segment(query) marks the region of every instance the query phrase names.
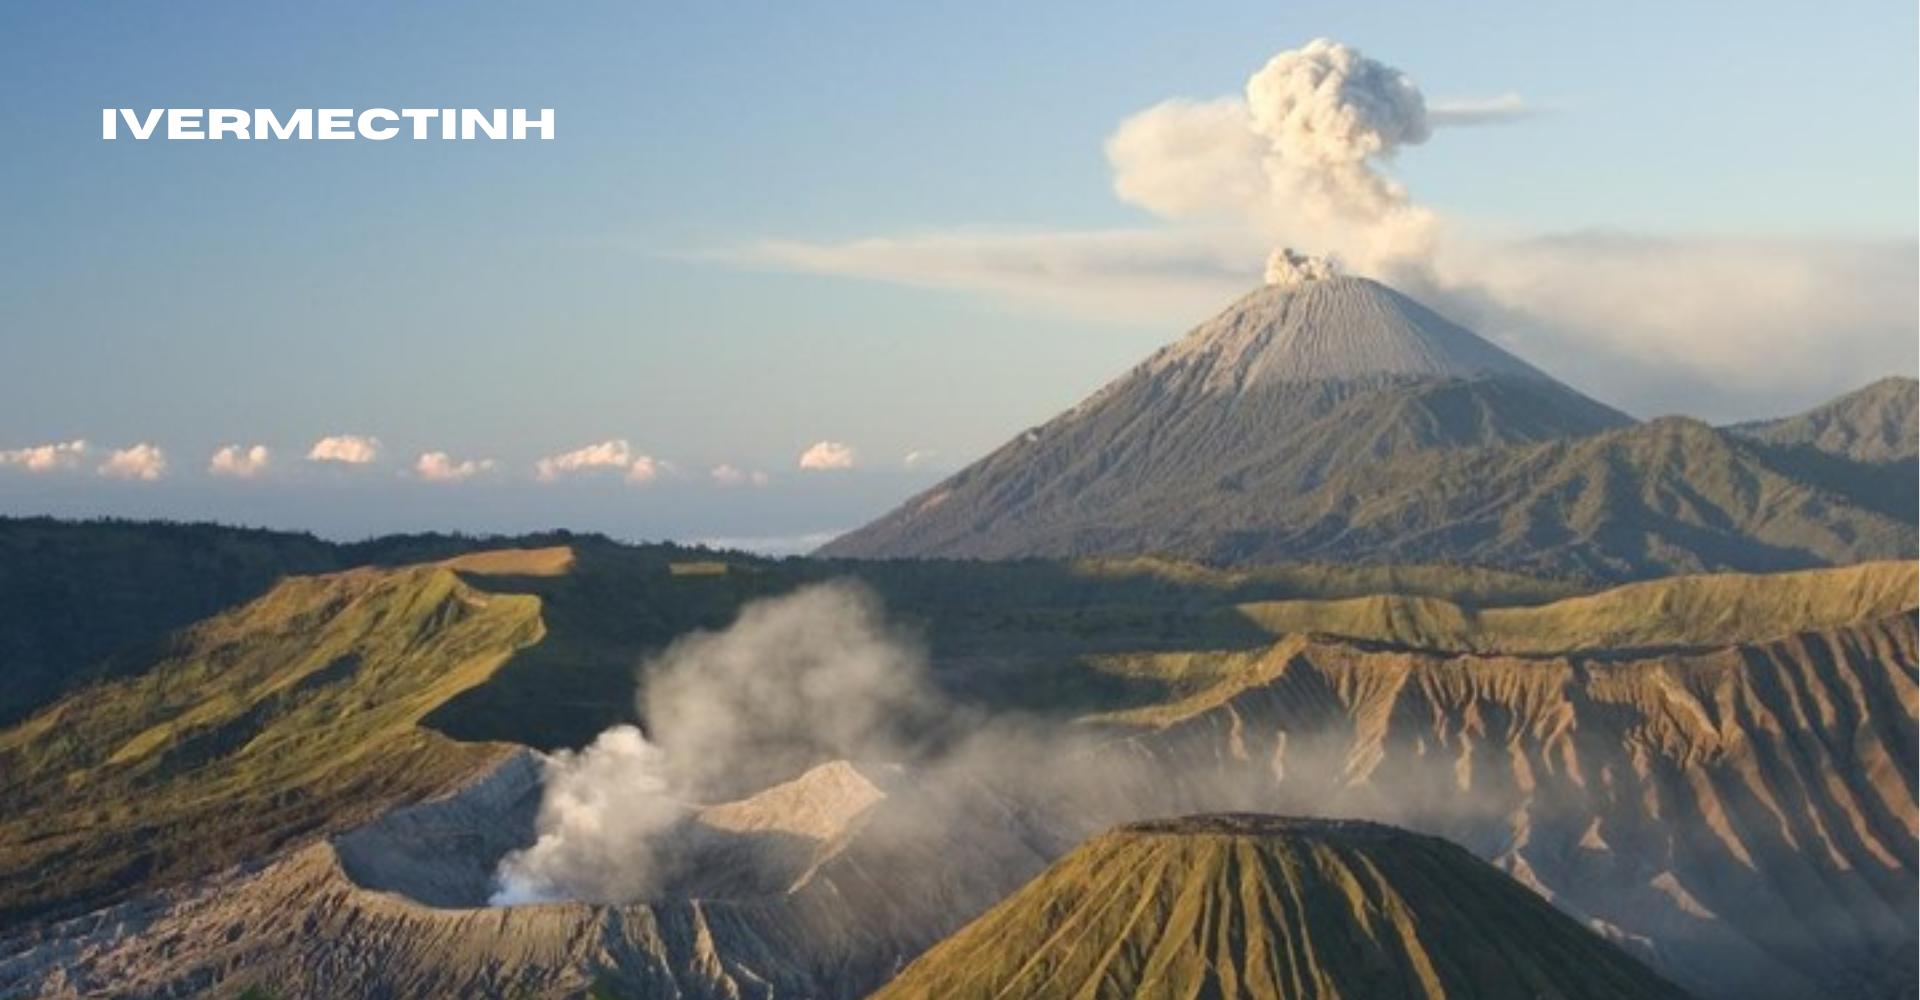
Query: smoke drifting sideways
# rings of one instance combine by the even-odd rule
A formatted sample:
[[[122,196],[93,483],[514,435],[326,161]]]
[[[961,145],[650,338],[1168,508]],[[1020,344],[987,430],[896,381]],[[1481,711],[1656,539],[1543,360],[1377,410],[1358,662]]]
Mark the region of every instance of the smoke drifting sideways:
[[[1405,782],[1381,773],[1353,788],[1340,779],[1352,750],[1343,734],[1294,734],[1285,756],[1302,767],[1228,766],[1215,747],[1164,742],[1132,730],[976,711],[941,694],[922,643],[887,621],[878,598],[861,584],[838,580],[748,604],[727,630],[684,637],[645,668],[640,710],[647,729],[617,725],[584,749],[547,758],[534,844],[503,856],[495,871],[494,906],[569,900],[618,904],[672,898],[714,876],[699,810],[758,793],[829,761],[848,761],[883,780],[877,814],[858,835],[875,857],[941,858],[982,868],[967,875],[975,886],[1015,886],[1057,851],[1116,823],[1199,811],[1248,810],[1406,820],[1413,802],[1499,836],[1513,802],[1465,794],[1442,764]],[[736,850],[718,862],[729,869],[758,862]],[[837,809],[832,802],[798,806],[824,815]],[[754,881],[753,874],[731,869],[732,885]]]
[[[760,790],[816,763],[831,760],[913,762],[925,756],[947,713],[930,678],[925,652],[912,637],[886,624],[877,598],[858,584],[837,582],[810,586],[784,596],[748,604],[725,632],[692,634],[675,643],[643,671],[647,679],[640,709],[650,737],[634,726],[613,727],[580,752],[561,752],[548,759],[534,845],[504,857],[496,872],[495,906],[565,899],[623,903],[656,895],[671,878],[672,836],[701,806]]]
[[[1382,170],[1402,148],[1425,142],[1433,132],[1424,96],[1409,76],[1338,42],[1319,38],[1299,49],[1281,52],[1248,79],[1243,96],[1204,101],[1170,100],[1126,118],[1106,144],[1117,196],[1168,219],[1223,219],[1251,223],[1268,237],[1339,256],[1361,270],[1387,280],[1423,276],[1434,251],[1439,221],[1434,213],[1411,203],[1404,188]]]

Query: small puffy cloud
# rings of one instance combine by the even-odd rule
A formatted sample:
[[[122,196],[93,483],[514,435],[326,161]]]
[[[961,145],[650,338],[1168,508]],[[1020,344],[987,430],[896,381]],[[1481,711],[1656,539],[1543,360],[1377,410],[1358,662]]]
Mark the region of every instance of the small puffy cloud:
[[[423,452],[416,460],[413,467],[416,477],[429,482],[460,482],[494,469],[497,464],[491,459],[456,461],[445,451]]]
[[[627,482],[638,485],[646,484],[654,481],[669,471],[669,465],[663,461],[643,455],[634,458],[627,466],[624,477]]]
[[[844,443],[822,439],[808,447],[799,457],[797,465],[800,469],[814,471],[851,469],[856,463],[856,453],[852,447]]]
[[[635,453],[627,440],[611,439],[560,454],[541,459],[536,463],[536,476],[540,482],[553,482],[572,474],[602,471],[619,470],[628,483],[643,484],[653,482],[668,471],[667,463],[647,455]]]
[[[83,462],[89,446],[85,441],[77,439],[69,442],[51,443],[12,450],[0,451],[0,465],[17,467],[33,473],[49,472],[76,468]]]
[[[162,477],[166,468],[166,461],[163,451],[155,445],[140,443],[127,448],[114,450],[97,468],[98,475],[114,478],[144,481],[156,481]]]
[[[377,459],[380,451],[380,443],[375,437],[356,435],[335,435],[322,438],[313,445],[307,456],[308,461],[321,462],[333,462],[358,465],[371,463]]]
[[[723,463],[710,470],[710,477],[717,483],[723,486],[742,486],[765,487],[770,481],[770,477],[764,471],[754,470],[743,470],[732,465]]]
[[[230,444],[216,451],[209,462],[208,471],[213,476],[242,479],[253,479],[264,473],[272,461],[270,450],[264,445],[243,446],[238,444]]]
[[[910,468],[917,468],[931,461],[939,455],[936,451],[928,449],[915,449],[907,453],[903,459],[903,464]]]
[[[613,439],[541,459],[536,464],[536,477],[544,482],[554,481],[566,474],[590,470],[627,467],[632,461],[632,452],[629,443],[623,439]]]

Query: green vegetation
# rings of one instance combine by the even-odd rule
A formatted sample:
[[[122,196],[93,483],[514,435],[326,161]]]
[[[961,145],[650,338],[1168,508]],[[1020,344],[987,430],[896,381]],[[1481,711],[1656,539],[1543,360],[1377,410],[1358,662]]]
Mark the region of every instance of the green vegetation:
[[[367,569],[289,580],[248,604],[173,636],[156,662],[136,676],[88,689],[0,734],[0,794],[11,806],[0,819],[0,921],[105,901],[137,887],[170,883],[268,853],[298,839],[353,827],[395,802],[418,799],[460,780],[504,752],[498,747],[458,744],[417,725],[420,719],[449,698],[486,680],[514,650],[537,642],[543,633],[536,597],[479,592],[446,567],[430,565],[392,571]]]
[[[364,565],[401,565],[448,557],[506,543],[451,535],[394,536],[350,545],[327,543],[310,535],[210,525],[108,520],[69,522],[45,518],[0,518],[0,635],[0,726],[9,725],[85,684],[139,672],[154,663],[166,634],[262,595],[282,577],[336,571]],[[573,537],[565,533],[526,540],[533,545],[564,544]]]
[[[1920,563],[1884,562],[1843,568],[1762,576],[1733,574],[1679,577],[1630,585],[1534,607],[1469,608],[1440,598],[1386,594],[1335,601],[1258,602],[1240,606],[1248,618],[1274,634],[1323,633],[1436,650],[1517,653],[1555,653],[1582,650],[1622,651],[1718,645],[1761,640],[1894,615],[1915,607],[1920,589]]]
[[[1683,1000],[1687,995],[1502,873],[1446,841],[1367,823],[1207,816],[1122,828],[1080,846],[1021,890],[911,964],[872,1000],[1207,998],[1215,1000],[1437,1000],[1469,996],[1481,1000]]]

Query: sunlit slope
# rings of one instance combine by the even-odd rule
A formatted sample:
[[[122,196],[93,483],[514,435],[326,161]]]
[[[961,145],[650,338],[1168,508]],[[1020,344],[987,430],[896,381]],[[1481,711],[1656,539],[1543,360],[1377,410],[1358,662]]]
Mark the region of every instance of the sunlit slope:
[[[0,913],[14,919],[47,907],[97,902],[264,854],[290,840],[353,827],[398,801],[424,796],[497,760],[504,747],[457,744],[416,724],[429,711],[488,678],[513,652],[538,640],[542,633],[539,599],[524,595],[483,593],[445,566],[431,565],[388,571],[368,569],[285,581],[261,598],[176,635],[157,663],[136,677],[81,691],[0,736],[0,795],[10,806],[0,818]]]
[[[1517,653],[1537,653],[1723,645],[1882,618],[1914,608],[1920,600],[1920,563],[1884,562],[1842,568],[1766,575],[1724,574],[1678,577],[1629,585],[1533,607],[1467,607],[1439,598],[1391,594],[1332,601],[1254,602],[1240,608],[1251,620],[1273,633],[1325,633],[1429,649]]]
[[[1370,823],[1226,815],[1136,824],[1103,835],[1071,852],[1037,879],[913,963],[873,1000],[967,1000],[993,998],[1100,1000],[1435,1000],[1465,996],[1481,1000],[1680,1000],[1684,993],[1467,851],[1444,841]]]

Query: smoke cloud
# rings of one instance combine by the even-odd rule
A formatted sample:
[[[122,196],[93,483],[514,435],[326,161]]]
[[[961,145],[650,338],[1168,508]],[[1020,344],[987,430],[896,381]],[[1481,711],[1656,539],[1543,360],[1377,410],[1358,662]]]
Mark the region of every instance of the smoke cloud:
[[[824,760],[903,761],[919,760],[943,710],[919,643],[886,623],[877,598],[859,585],[830,582],[745,606],[730,629],[690,635],[677,642],[643,672],[646,680],[640,708],[650,738],[631,726],[611,728],[587,749],[550,758],[535,844],[505,857],[497,870],[496,904],[558,899],[630,901],[656,894],[671,875],[671,836],[700,804],[710,804],[767,787]]]
[[[504,857],[498,872],[499,891],[490,900],[495,906],[563,899],[622,901],[643,898],[656,883],[657,874],[649,841],[678,822],[686,813],[664,775],[665,752],[649,743],[635,726],[620,726],[605,731],[593,744],[580,752],[560,751],[547,760],[538,839],[531,847]]]
[[[1409,76],[1338,42],[1320,38],[1299,49],[1279,53],[1247,81],[1244,97],[1166,101],[1124,120],[1107,144],[1116,195],[1166,218],[1189,219],[1222,215],[1247,221],[1272,239],[1335,254],[1368,272],[1387,278],[1425,269],[1437,237],[1438,219],[1431,211],[1412,205],[1403,187],[1386,175],[1381,167],[1404,147],[1426,142],[1432,129],[1423,95]]]
[[[1301,254],[1289,248],[1281,248],[1273,252],[1268,259],[1265,278],[1267,284],[1283,287],[1292,287],[1311,281],[1326,279],[1335,276],[1338,272],[1337,264],[1328,258],[1314,257]]]

